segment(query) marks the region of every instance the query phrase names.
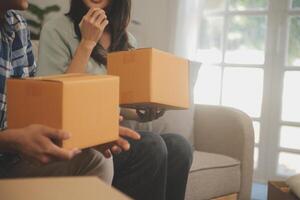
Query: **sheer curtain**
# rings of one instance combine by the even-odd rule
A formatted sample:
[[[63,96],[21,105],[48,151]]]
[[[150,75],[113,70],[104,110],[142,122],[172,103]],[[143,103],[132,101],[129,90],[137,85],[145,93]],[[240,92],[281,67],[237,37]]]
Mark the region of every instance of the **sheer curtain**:
[[[203,5],[205,1],[203,0],[169,0],[168,3],[168,26],[169,24],[168,32],[169,38],[167,38],[169,43],[169,51],[177,55],[188,59],[193,60],[197,48],[198,38],[199,23]],[[174,111],[168,111],[163,117],[158,120],[154,121],[151,125],[152,131],[155,133],[176,133],[180,134],[190,141],[193,145],[194,123],[194,113],[195,109],[193,101],[194,97],[193,90],[194,90],[194,86],[198,76],[198,71],[201,64],[192,62],[190,64],[190,107],[188,110]]]
[[[169,0],[169,9],[170,13],[169,18],[171,22],[170,25],[171,34],[170,41],[170,48],[169,46],[171,52],[183,57],[187,58],[191,60],[195,57],[196,50],[198,42],[198,34],[200,26],[200,19],[203,9],[206,0]]]

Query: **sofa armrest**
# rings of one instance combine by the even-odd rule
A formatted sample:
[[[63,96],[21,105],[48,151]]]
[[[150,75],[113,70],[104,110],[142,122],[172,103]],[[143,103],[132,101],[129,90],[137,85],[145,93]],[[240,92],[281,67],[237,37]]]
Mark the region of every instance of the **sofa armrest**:
[[[254,141],[254,131],[251,118],[242,112],[238,110],[231,108],[220,106],[197,105],[195,113],[194,138],[196,150],[226,155],[241,161],[241,188],[239,198],[243,200],[250,199],[251,190],[253,173],[253,163]]]

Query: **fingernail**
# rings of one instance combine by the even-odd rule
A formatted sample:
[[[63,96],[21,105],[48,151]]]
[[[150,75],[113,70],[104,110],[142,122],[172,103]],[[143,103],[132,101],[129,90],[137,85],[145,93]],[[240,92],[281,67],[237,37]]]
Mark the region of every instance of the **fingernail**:
[[[117,146],[113,146],[112,149],[113,151],[117,151],[118,149],[118,147]]]

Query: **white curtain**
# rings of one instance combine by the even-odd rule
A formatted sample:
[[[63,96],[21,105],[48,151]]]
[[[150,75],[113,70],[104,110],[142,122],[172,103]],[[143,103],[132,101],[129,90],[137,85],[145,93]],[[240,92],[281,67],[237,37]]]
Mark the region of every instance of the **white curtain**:
[[[200,18],[203,10],[203,6],[206,0],[169,0],[169,5],[171,28],[170,26],[171,32],[170,47],[170,51],[180,56],[193,60],[195,55],[198,42],[198,34],[200,26]]]

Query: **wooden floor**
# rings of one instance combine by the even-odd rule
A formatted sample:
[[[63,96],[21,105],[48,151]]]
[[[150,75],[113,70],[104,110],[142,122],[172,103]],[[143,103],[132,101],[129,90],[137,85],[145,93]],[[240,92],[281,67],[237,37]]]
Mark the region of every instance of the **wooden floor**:
[[[237,200],[237,196],[239,196],[237,194],[233,194],[231,195],[225,196],[214,199],[211,200]]]

